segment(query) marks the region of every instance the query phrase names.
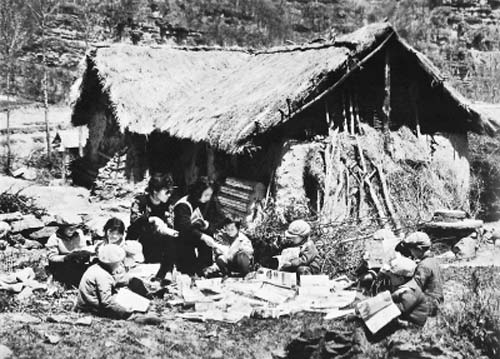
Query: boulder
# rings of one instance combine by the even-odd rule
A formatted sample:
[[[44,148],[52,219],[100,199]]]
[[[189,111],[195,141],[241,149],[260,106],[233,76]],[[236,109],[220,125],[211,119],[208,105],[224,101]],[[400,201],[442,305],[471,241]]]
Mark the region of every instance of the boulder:
[[[0,359],[5,359],[12,358],[13,356],[13,352],[7,346],[0,344]]]
[[[6,222],[2,221],[0,221],[0,239],[4,238],[10,231],[11,229],[10,225]]]
[[[1,213],[0,216],[0,221],[10,222],[18,220],[20,220],[23,218],[23,214],[20,212],[13,212],[9,213]]]
[[[40,229],[44,227],[44,223],[33,215],[29,214],[31,215],[25,215],[21,220],[12,222],[11,225],[12,231],[13,233],[17,233],[29,230],[35,230]]]
[[[435,211],[433,216],[433,220],[436,221],[453,222],[465,219],[467,218],[467,215],[465,211],[457,210],[453,210],[441,209]]]
[[[58,226],[47,226],[43,228],[29,234],[29,238],[33,240],[40,241],[44,241],[48,239],[51,236],[58,230]]]

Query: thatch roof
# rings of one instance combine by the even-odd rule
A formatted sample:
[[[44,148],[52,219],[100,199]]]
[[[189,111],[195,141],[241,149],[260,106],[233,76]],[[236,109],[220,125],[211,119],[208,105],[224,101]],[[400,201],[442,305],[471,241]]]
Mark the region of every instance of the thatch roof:
[[[85,102],[85,87],[93,70],[97,72],[98,80],[109,97],[121,129],[141,134],[149,134],[155,130],[165,132],[172,136],[197,142],[204,141],[219,149],[233,153],[242,151],[252,138],[290,119],[334,89],[336,81],[357,68],[358,64],[369,54],[382,48],[389,39],[398,37],[388,23],[379,23],[366,26],[351,34],[342,36],[328,43],[278,48],[260,52],[237,49],[194,48],[176,47],[148,47],[125,45],[115,45],[98,49],[88,57],[87,66],[73,112],[73,125],[80,125],[88,121],[86,111],[78,108],[79,104]],[[469,103],[448,86],[424,56],[413,50],[408,45],[408,50],[413,51],[427,71],[443,82],[450,95],[474,117],[478,128],[491,132],[499,128],[469,107]]]

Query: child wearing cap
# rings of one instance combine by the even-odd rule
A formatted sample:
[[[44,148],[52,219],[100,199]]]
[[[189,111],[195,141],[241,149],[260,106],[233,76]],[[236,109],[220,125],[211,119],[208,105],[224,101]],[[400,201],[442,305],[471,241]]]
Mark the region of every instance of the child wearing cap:
[[[402,313],[400,319],[419,325],[424,325],[427,319],[429,312],[429,308],[426,299],[419,286],[413,278],[416,267],[416,263],[410,259],[403,256],[396,256],[380,269],[389,279],[391,287],[392,299]]]
[[[218,251],[218,255],[216,259],[216,264],[220,271],[225,275],[235,272],[243,276],[249,273],[253,258],[254,251],[252,243],[248,237],[240,231],[241,222],[237,219],[230,217],[226,217],[223,223],[222,232],[222,240],[231,244],[222,251]]]
[[[76,309],[89,312],[102,316],[114,319],[128,319],[144,324],[158,324],[162,321],[154,316],[137,314],[125,308],[116,302],[115,296],[119,287],[128,285],[128,288],[140,295],[144,295],[145,288],[137,285],[137,280],[133,278],[127,281],[120,281],[116,279],[123,270],[123,262],[126,256],[125,250],[121,247],[115,244],[105,244],[100,247],[97,257],[98,262],[94,264],[86,271],[81,280],[79,287]]]
[[[48,240],[45,246],[48,250],[47,256],[49,263],[48,269],[55,279],[69,286],[77,286],[84,272],[89,266],[91,253],[89,245],[90,238],[84,235],[78,226],[82,221],[80,216],[69,214],[56,215],[56,221],[59,228]]]
[[[144,262],[144,256],[142,251],[143,249],[141,243],[135,240],[124,240],[125,228],[124,222],[119,219],[114,217],[107,221],[103,228],[104,234],[104,238],[96,247],[96,254],[102,245],[107,244],[115,244],[124,249],[126,253],[125,266],[129,268],[134,266],[135,264]]]
[[[296,220],[289,224],[288,230],[285,233],[285,239],[283,242],[282,256],[292,248],[297,249],[298,255],[286,262],[280,265],[280,269],[291,272],[296,272],[300,275],[318,274],[320,270],[319,254],[314,243],[310,238],[311,228],[309,224],[303,220]]]
[[[402,242],[402,245],[413,259],[417,262],[414,278],[416,283],[419,285],[427,299],[430,309],[430,316],[436,316],[439,305],[444,301],[442,282],[443,284],[442,274],[440,269],[438,260],[432,257],[430,253],[431,241],[427,234],[423,232],[414,232],[406,237]]]

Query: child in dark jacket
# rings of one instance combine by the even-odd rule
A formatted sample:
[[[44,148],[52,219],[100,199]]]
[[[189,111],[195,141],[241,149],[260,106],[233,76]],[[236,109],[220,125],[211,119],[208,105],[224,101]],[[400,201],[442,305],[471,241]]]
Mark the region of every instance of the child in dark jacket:
[[[311,228],[309,224],[303,220],[298,220],[291,222],[288,229],[285,233],[285,239],[283,243],[284,248],[281,253],[281,258],[284,260],[279,264],[279,269],[286,271],[299,273],[297,274],[302,275],[318,274],[320,271],[319,255],[316,247],[314,243],[310,238]]]
[[[424,325],[429,314],[429,307],[425,296],[413,277],[415,273],[416,263],[410,259],[402,256],[398,256],[393,259],[380,270],[389,278],[392,288],[391,292],[393,301],[402,313],[400,319],[422,326]]]
[[[405,238],[402,242],[403,246],[409,254],[409,256],[417,262],[417,266],[415,271],[414,280],[419,286],[426,297],[429,305],[431,316],[436,316],[439,305],[444,301],[442,284],[443,282],[442,276],[438,260],[430,255],[431,240],[425,232],[414,232]]]

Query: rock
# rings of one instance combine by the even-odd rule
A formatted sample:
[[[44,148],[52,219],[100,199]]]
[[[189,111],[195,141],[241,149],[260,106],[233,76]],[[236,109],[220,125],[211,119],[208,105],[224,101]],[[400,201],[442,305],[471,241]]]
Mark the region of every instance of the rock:
[[[33,215],[25,215],[22,220],[16,221],[15,221],[11,223],[12,233],[17,233],[22,232],[28,230],[33,230],[40,229],[44,227],[44,223]]]
[[[0,344],[0,359],[5,359],[12,358],[13,352],[7,346]]]
[[[0,221],[0,238],[4,238],[10,231],[11,229],[10,225],[6,222],[4,221]]]
[[[47,215],[43,215],[41,218],[41,221],[45,224],[43,225],[48,226],[56,222],[56,220],[55,216],[48,214]]]
[[[10,320],[25,324],[37,324],[42,323],[40,319],[31,315],[24,313],[13,313],[9,315]]]
[[[462,220],[466,218],[467,216],[466,212],[459,210],[451,210],[441,209],[435,211],[432,219],[435,221],[453,222],[458,220]]]
[[[32,249],[40,249],[44,247],[41,243],[35,240],[27,239],[26,239],[24,244],[23,247],[23,248],[31,250]]]
[[[36,241],[42,241],[46,240],[51,236],[58,230],[58,226],[47,226],[45,227],[29,234],[29,238]]]
[[[23,214],[20,212],[13,212],[9,213],[4,213],[0,214],[0,221],[11,222],[11,221],[20,220],[23,218]]]
[[[477,239],[472,236],[467,236],[469,237],[462,238],[458,243],[453,246],[452,250],[458,258],[466,259],[470,259],[476,257],[476,252],[478,247],[477,243]]]
[[[217,349],[210,355],[210,359],[223,359],[224,357],[224,355],[222,351],[218,349]]]
[[[92,324],[92,318],[91,316],[88,316],[80,318],[75,322],[76,325],[89,326]]]
[[[58,335],[57,334],[53,334],[45,333],[45,342],[51,344],[58,344],[62,338]]]

